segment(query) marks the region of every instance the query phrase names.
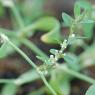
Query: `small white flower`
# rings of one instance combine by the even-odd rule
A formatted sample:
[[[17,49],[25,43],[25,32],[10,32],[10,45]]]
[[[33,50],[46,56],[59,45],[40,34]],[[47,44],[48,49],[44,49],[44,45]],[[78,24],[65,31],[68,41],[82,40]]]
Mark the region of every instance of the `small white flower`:
[[[53,56],[55,55],[50,55],[50,61],[51,63],[55,63],[57,59]]]
[[[60,50],[59,53],[62,53],[64,51]]]
[[[72,34],[71,37],[75,37],[75,34]]]
[[[54,57],[54,55],[50,55],[50,59],[53,59]]]
[[[66,48],[67,46],[67,40],[63,40],[65,41],[61,44],[61,48]]]

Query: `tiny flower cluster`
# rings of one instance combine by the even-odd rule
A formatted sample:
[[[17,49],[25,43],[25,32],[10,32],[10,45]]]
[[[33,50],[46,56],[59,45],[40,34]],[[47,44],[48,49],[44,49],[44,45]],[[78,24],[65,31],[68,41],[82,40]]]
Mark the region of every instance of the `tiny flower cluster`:
[[[64,40],[60,45],[61,49],[60,47],[60,50],[52,49],[50,50],[51,54],[49,58],[49,59],[44,61],[45,64],[44,65],[40,67],[41,72],[43,72],[43,74],[48,74],[45,72],[48,72],[48,70],[56,66],[57,66],[57,61],[61,58],[65,58],[63,57],[67,54],[64,53],[64,50],[68,47],[66,46],[70,43],[68,43],[69,37],[70,39],[75,37],[75,34],[73,34],[69,36],[68,40]]]
[[[67,45],[67,40],[64,40],[63,43],[60,44],[61,49],[59,50],[55,50],[54,54],[53,52],[54,55],[50,55],[50,59],[48,60],[50,60],[52,64],[56,64],[59,58],[63,58],[65,54],[65,53],[62,52],[66,49]]]

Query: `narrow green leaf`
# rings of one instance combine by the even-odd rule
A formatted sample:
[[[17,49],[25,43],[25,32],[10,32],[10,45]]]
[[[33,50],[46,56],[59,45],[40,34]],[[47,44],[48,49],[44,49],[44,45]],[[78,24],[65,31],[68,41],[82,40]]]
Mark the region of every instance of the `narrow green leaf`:
[[[93,20],[83,20],[79,23],[95,23],[95,21]]]
[[[4,8],[1,3],[0,1],[0,17],[4,17],[3,16],[5,12]]]
[[[44,62],[46,58],[40,56],[36,56],[37,58],[43,62]]]
[[[18,87],[16,85],[12,84],[6,84],[3,88],[0,95],[16,95],[17,89]]]
[[[70,89],[70,83],[68,78],[65,78],[65,75],[62,82],[60,82],[61,90],[62,93],[63,91],[63,95],[70,95],[70,91],[71,87]]]
[[[79,2],[76,2],[74,8],[74,15],[76,19],[78,16],[80,16],[81,12],[81,9],[78,3]]]
[[[58,20],[52,17],[45,17],[40,19],[32,25],[34,25],[34,30],[37,29],[42,30],[48,32],[46,33],[45,34],[41,36],[41,40],[46,43],[51,43],[58,44],[58,42],[56,42],[61,40],[60,28],[60,24]]]
[[[77,56],[76,56],[72,54],[69,53],[64,56],[64,60],[66,61],[68,66],[73,69],[75,70],[79,70],[80,68],[79,63],[78,65],[78,60]]]
[[[50,52],[55,55],[58,50],[54,49],[50,49]]]
[[[89,87],[85,95],[95,95],[95,84],[93,84],[93,85]]]
[[[93,34],[93,30],[94,24],[92,23],[87,23],[85,24],[86,23],[82,24],[83,30],[84,37],[85,36],[89,38],[91,38]]]
[[[62,17],[65,25],[67,26],[71,26],[73,21],[73,18],[67,14],[66,13],[62,13]]]
[[[54,71],[52,73],[50,83],[53,88],[54,88],[58,95],[70,95],[70,82],[71,78],[70,75],[69,75],[63,71],[59,70],[56,71],[58,72]]]
[[[37,72],[33,70],[30,70],[28,71],[20,76],[19,75],[19,79],[18,77],[15,82],[20,85],[31,82],[39,78],[39,76]]]
[[[78,2],[80,7],[86,9],[91,9],[91,5],[88,1],[87,3],[87,0],[81,0]]]
[[[0,51],[0,58],[3,58],[7,56],[15,51],[7,42],[3,42],[5,43],[1,46]],[[20,46],[20,44],[18,40],[16,39],[10,39],[18,46]]]
[[[87,39],[89,37],[76,37],[76,39]]]
[[[36,56],[37,58],[46,64],[50,64],[51,63],[49,59],[48,61],[46,58],[40,56]]]

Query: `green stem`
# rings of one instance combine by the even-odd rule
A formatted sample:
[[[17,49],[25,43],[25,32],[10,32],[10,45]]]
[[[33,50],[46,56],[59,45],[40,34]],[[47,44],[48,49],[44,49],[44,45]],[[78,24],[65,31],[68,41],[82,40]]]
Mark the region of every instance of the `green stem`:
[[[23,21],[21,16],[13,0],[13,5],[14,6],[10,7],[15,17],[15,18],[17,21],[20,27],[21,28],[25,27],[23,25]]]
[[[34,91],[32,91],[29,93],[27,94],[30,95],[43,95],[46,90],[46,87],[42,87]]]
[[[46,79],[41,72],[40,74],[39,72],[40,76],[47,87],[48,88],[49,88],[53,95],[57,95],[57,94],[49,84]]]
[[[30,65],[31,65],[35,68],[40,75],[43,81],[48,88],[49,88],[53,95],[57,95],[55,91],[53,89],[48,83],[46,79],[43,74],[38,72],[37,68],[38,68],[29,58],[28,56],[17,47],[9,40],[8,39],[8,43],[20,54],[23,58],[27,60],[28,63],[29,61]],[[22,30],[23,30],[24,26],[23,20],[22,19],[15,5],[15,3],[13,7],[11,7],[11,8],[15,16],[16,20],[17,20],[19,25]],[[40,50],[36,48],[40,53],[40,55],[44,55],[43,54]],[[33,24],[30,28],[29,26],[29,29],[32,27],[35,27],[35,25],[33,26]],[[34,46],[33,44],[32,46]],[[28,29],[27,28],[27,30],[28,30]],[[24,29],[24,31],[25,31],[25,30]],[[37,52],[36,51],[36,53],[37,53]],[[46,56],[46,58],[47,58],[47,57]]]
[[[59,66],[59,68],[63,70],[65,72],[73,76],[78,78],[79,79],[83,80],[89,83],[94,84],[95,83],[95,79],[93,79],[89,77],[78,72],[68,68],[67,66]]]
[[[31,61],[27,55],[16,46],[9,40],[7,41],[19,54],[25,59],[26,59],[29,64],[33,66],[33,68],[37,69],[37,66]]]
[[[22,39],[21,42],[30,49],[38,55],[44,57],[46,59],[48,59],[48,56],[41,50],[32,42],[26,39]]]
[[[32,25],[29,26],[24,28],[24,23],[22,18],[19,12],[19,11],[16,6],[14,2],[13,1],[13,6],[11,8],[12,11],[18,24],[20,28],[21,29],[17,32],[20,33],[18,32],[23,32],[23,34],[27,31],[28,31],[35,28],[36,26],[32,24]]]
[[[14,37],[12,36],[16,37],[17,35],[18,34],[14,31],[9,30],[2,28],[0,28],[0,33],[2,33],[9,36]]]
[[[34,23],[35,24],[32,24],[20,29],[18,32],[24,31],[25,32],[36,29],[37,27],[38,26]]]
[[[36,66],[34,62],[32,62],[30,58],[21,50],[10,41],[5,35],[1,35],[5,42],[6,40],[10,45],[11,46],[25,59],[29,64],[33,66],[33,69],[34,67],[37,72],[38,72],[44,83],[49,89],[53,95],[57,95],[55,91],[53,89],[49,84],[41,71],[39,71],[37,66]]]
[[[15,3],[14,2],[13,7],[11,7],[12,12],[13,12],[16,19],[20,27],[20,30],[17,32],[19,33],[23,31],[25,31],[25,32],[30,30],[34,28],[35,26],[36,25],[31,25],[25,28],[24,29],[24,24],[21,16],[20,15],[20,14],[17,8],[16,7]],[[47,55],[38,48],[37,47],[36,45],[35,45],[31,42],[26,39],[24,39],[22,40],[23,44],[24,44],[37,54],[41,56],[43,56],[47,59],[48,58]],[[9,34],[9,33],[8,32],[8,34]]]
[[[0,83],[14,83],[15,81],[15,79],[0,79]]]
[[[48,58],[48,56],[41,50],[36,46],[33,42],[23,38],[21,38],[21,42],[30,49],[38,55],[46,58],[47,60]],[[6,35],[14,37],[18,37],[17,33],[16,35],[16,30],[15,32],[13,31],[1,28],[0,27],[0,32],[5,34]]]

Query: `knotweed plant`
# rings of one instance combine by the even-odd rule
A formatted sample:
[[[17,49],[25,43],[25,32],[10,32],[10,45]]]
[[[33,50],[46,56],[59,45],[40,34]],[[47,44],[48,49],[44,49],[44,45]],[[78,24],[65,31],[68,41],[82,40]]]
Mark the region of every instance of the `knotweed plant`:
[[[54,95],[69,95],[70,93],[70,82],[72,79],[72,78],[76,77],[89,83],[94,84],[95,82],[95,80],[83,74],[79,73],[80,70],[83,69],[75,56],[68,53],[65,50],[67,47],[73,45],[75,41],[79,39],[89,38],[93,35],[91,33],[90,36],[88,31],[88,35],[84,32],[87,30],[91,31],[93,27],[95,21],[93,13],[93,7],[87,2],[81,0],[77,2],[76,3],[74,7],[74,18],[65,13],[62,13],[62,17],[64,22],[63,25],[67,27],[69,27],[70,32],[69,33],[68,38],[63,40],[63,39],[59,31],[60,31],[60,25],[58,21],[55,18],[51,17],[47,17],[43,18],[32,24],[28,26],[25,26],[21,16],[14,2],[11,0],[5,1],[7,0],[1,0],[3,5],[9,7],[13,14],[16,20],[19,27],[19,30],[8,30],[1,28],[0,29],[0,57],[4,57],[7,56],[15,50],[16,51],[31,65],[34,69],[20,76],[16,79],[8,79],[10,80],[4,79],[0,79],[0,83],[5,83],[7,84],[5,87],[3,92],[1,93],[7,93],[7,94],[8,95],[15,95],[18,87],[24,84],[35,80],[41,78],[44,83],[49,90],[48,93]],[[60,43],[60,48],[59,50],[55,49],[50,49],[51,54],[50,57],[49,57],[35,45],[30,41],[29,42],[28,37],[32,36],[34,33],[36,29],[40,29],[46,31],[51,31],[47,33],[46,33],[41,37],[42,41],[46,42],[47,43],[59,43],[56,41],[62,41],[62,43]],[[37,58],[41,60],[43,64],[40,66],[35,65],[35,64],[19,47],[22,43],[37,54]],[[77,31],[81,31],[80,30],[81,27],[84,31],[83,34],[85,35],[79,36],[77,32]],[[59,73],[58,77],[61,73],[61,78],[57,78],[65,81],[57,81],[56,77],[56,72]],[[64,58],[65,62],[64,64],[59,64],[59,60]],[[50,81],[48,82],[45,77],[46,76],[50,75]],[[93,94],[88,94],[89,92],[88,90],[86,95],[91,95]],[[88,23],[92,25],[89,27],[87,27],[88,25]],[[95,85],[93,88],[93,86],[89,89],[91,89],[95,88]],[[10,90],[10,86],[13,90],[11,92]],[[61,86],[64,88],[60,89],[60,87]],[[31,30],[34,31],[34,32],[30,32]],[[64,77],[64,79],[62,75],[66,76]],[[93,90],[89,91],[92,92],[93,92]],[[2,94],[2,95],[6,95],[6,94]],[[6,48],[7,46],[8,50]],[[55,38],[52,37],[54,36]],[[57,85],[57,90],[56,88]]]

